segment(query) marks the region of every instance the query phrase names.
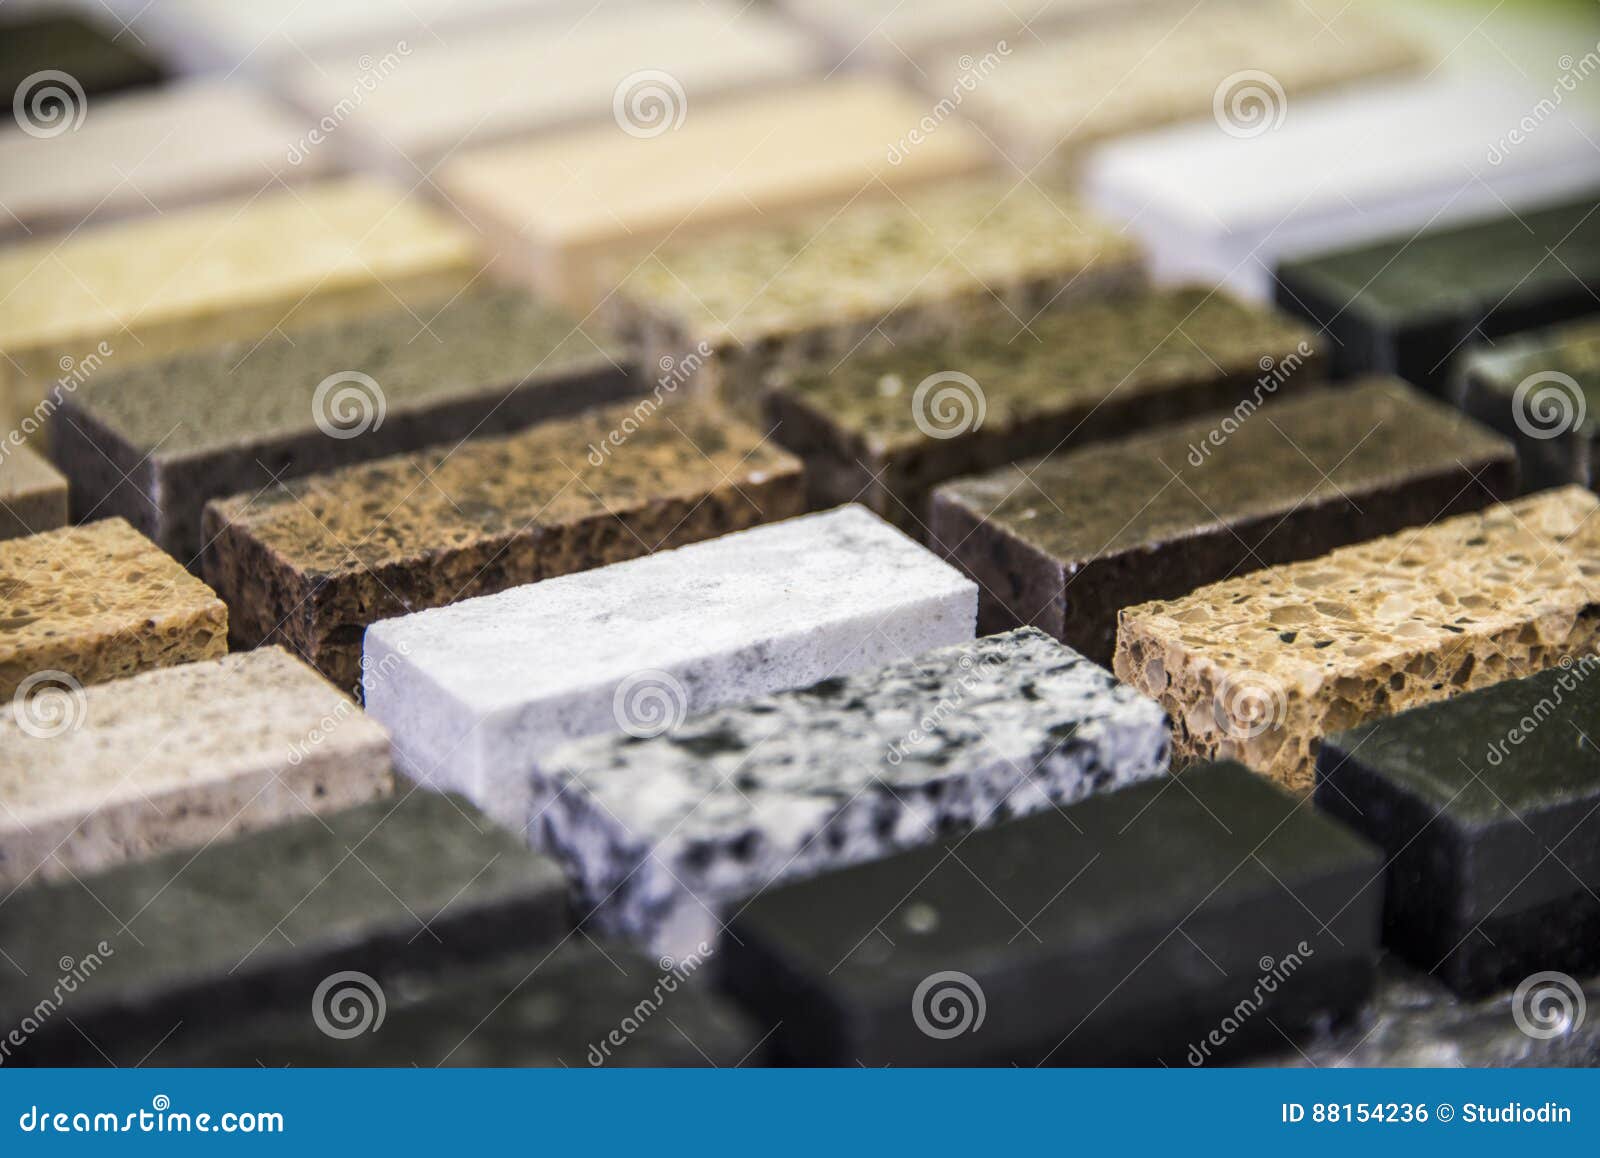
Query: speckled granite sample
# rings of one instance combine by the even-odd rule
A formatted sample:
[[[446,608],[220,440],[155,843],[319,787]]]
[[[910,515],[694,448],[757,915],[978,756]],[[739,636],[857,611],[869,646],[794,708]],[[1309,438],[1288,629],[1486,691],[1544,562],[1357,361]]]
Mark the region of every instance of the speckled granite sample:
[[[1395,237],[1356,248],[1288,261],[1277,270],[1277,299],[1283,308],[1310,320],[1329,335],[1334,372],[1339,375],[1369,372],[1395,373],[1429,389],[1442,390],[1450,377],[1453,360],[1474,342],[1563,321],[1600,310],[1600,214],[1593,196],[1561,205]]]
[[[565,740],[601,734],[657,735],[694,713],[865,669],[972,638],[977,592],[959,573],[863,509],[847,506],[442,608],[377,623],[365,635],[367,709],[394,734],[397,768],[428,785],[464,792],[499,821],[535,836],[534,770],[540,758]]]
[[[358,992],[398,991],[403,980],[554,943],[571,927],[565,883],[554,863],[527,850],[459,798],[415,792],[118,867],[93,876],[34,885],[11,894],[0,908],[0,949],[17,965],[0,973],[0,1019],[14,1027],[65,970],[87,974],[10,1059],[44,1064],[135,1065],[158,1045],[174,1052],[252,1016],[275,1011],[324,1020],[335,1030],[348,1033],[359,1023]]]
[[[1122,610],[1114,668],[1119,677],[1162,702],[1174,724],[1174,757],[1233,757],[1299,791],[1310,790],[1321,737],[1386,715],[1544,669],[1600,640],[1600,500],[1576,487],[1541,494],[1199,589],[1186,597]]]
[[[989,326],[1006,335],[1018,335],[1041,311],[1136,287],[1144,280],[1138,250],[1083,209],[1068,191],[1046,180],[1019,183],[1008,177],[975,177],[911,191],[892,201],[864,199],[838,210],[663,246],[627,270],[618,292],[601,307],[612,324],[638,347],[645,365],[673,365],[695,388],[719,392],[727,403],[755,408],[762,388],[809,365],[832,367],[847,356]]]
[[[227,651],[228,610],[214,592],[122,520],[116,518],[0,542],[0,696],[9,697],[30,677],[42,672],[88,684],[135,674],[148,669],[218,657]]]
[[[803,375],[768,394],[768,426],[777,426],[775,437],[805,460],[812,499],[818,503],[858,501],[908,529],[926,527],[928,492],[937,483],[1013,461],[1215,410],[1260,395],[1262,377],[1276,381],[1280,394],[1321,378],[1323,360],[1306,326],[1206,290],[1180,289],[1096,302],[1036,318],[1027,334],[997,334],[988,330],[886,352],[853,356],[832,368]]]
[[[0,714],[0,886],[8,889],[25,881],[88,874],[119,863],[246,832],[306,815],[359,804],[391,790],[388,735],[318,674],[277,648],[269,648],[151,672],[91,687],[75,697],[56,684],[55,712],[47,699],[31,699],[17,713]]]
[[[1328,736],[1317,757],[1317,806],[1361,832],[1387,851],[1385,941],[1415,966],[1465,994],[1484,995],[1542,970],[1593,974],[1600,963],[1600,757],[1600,659],[1586,651],[1544,671]]]
[[[577,884],[580,910],[601,929],[673,954],[700,943],[717,944],[723,914],[769,887],[933,841],[953,829],[981,827],[1166,772],[1168,741],[1166,719],[1154,703],[1114,682],[1110,674],[1032,628],[922,654],[896,664],[692,717],[670,733],[655,738],[601,737],[565,745],[543,760],[534,796],[542,810],[545,838]]]
[[[655,411],[649,398],[554,420],[510,436],[472,440],[378,460],[214,501],[205,511],[202,570],[230,606],[233,635],[241,643],[279,642],[297,651],[342,688],[354,688],[360,676],[363,630],[372,622],[615,562],[797,514],[804,509],[800,466],[793,458],[707,404],[689,403]]]
[[[980,633],[1031,622],[1099,663],[1109,665],[1115,647],[1118,609],[1151,600],[1176,598],[1198,587],[1475,509],[1515,494],[1515,458],[1507,442],[1395,380],[1373,380],[1348,390],[1310,390],[1257,411],[1254,405],[1029,462],[947,484],[935,490],[929,528],[940,549],[980,584]],[[1273,399],[1272,378],[1263,378],[1262,401]]]
[[[927,116],[924,98],[887,81],[864,77],[840,77],[824,83],[752,94],[735,101],[692,107],[668,88],[652,122],[623,115],[619,121],[453,155],[434,175],[438,186],[498,247],[504,264],[584,315],[610,292],[621,270],[610,266],[632,254],[634,262],[661,242],[741,222],[844,204],[860,194],[880,195],[978,170],[992,160],[982,136],[951,118],[896,165],[888,150]]]
[[[1356,1008],[1370,988],[1377,951],[1381,862],[1372,846],[1234,763],[1195,769],[1179,788],[1164,780],[1148,781],[953,839],[771,890],[742,909],[720,954],[726,984],[766,1026],[782,1021],[772,1040],[781,1058],[805,1064],[1187,1065],[1191,1048],[1229,1057],[1281,1044],[1316,1019]]]
[[[541,420],[616,401],[634,391],[620,345],[580,330],[576,321],[537,302],[523,290],[476,288],[442,303],[391,310],[352,321],[220,347],[94,377],[65,399],[53,423],[52,456],[72,480],[75,510],[123,516],[186,564],[198,565],[202,508],[212,498],[259,490],[281,480],[430,446],[514,432]]]
[[[66,478],[45,459],[26,446],[7,443],[0,446],[0,539],[16,538],[64,526],[68,520],[68,487]]]
[[[92,97],[138,86],[155,84],[164,78],[166,69],[132,34],[115,35],[118,30],[84,14],[60,10],[6,12],[0,23],[0,92],[14,97],[24,82],[42,71],[55,70],[69,74],[87,97]],[[42,124],[53,128],[55,115],[47,111]],[[29,94],[37,93],[37,87],[30,87]]]

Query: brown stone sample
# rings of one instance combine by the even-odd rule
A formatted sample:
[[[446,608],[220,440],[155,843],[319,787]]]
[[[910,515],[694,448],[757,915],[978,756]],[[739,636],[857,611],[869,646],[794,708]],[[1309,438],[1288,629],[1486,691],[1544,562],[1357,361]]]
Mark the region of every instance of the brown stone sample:
[[[1175,758],[1234,758],[1298,790],[1310,789],[1320,737],[1385,715],[1544,669],[1600,643],[1600,500],[1586,490],[1569,486],[1200,589],[1180,599],[1143,604],[1121,611],[1114,669],[1118,677],[1159,700],[1173,721]]]
[[[21,537],[64,526],[68,520],[68,487],[66,478],[46,460],[25,445],[0,445],[0,540]]]

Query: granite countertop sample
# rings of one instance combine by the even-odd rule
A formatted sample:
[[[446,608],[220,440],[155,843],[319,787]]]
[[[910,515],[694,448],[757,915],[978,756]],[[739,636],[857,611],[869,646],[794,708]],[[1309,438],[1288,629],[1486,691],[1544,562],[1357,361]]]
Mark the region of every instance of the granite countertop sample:
[[[1119,677],[1160,701],[1174,723],[1174,760],[1232,757],[1298,791],[1312,789],[1314,761],[1323,735],[1545,668],[1593,649],[1600,634],[1600,499],[1578,487],[1550,491],[1208,586],[1178,599],[1152,602],[1121,610],[1114,668]]]
[[[686,402],[656,411],[647,398],[553,420],[513,435],[472,440],[377,460],[214,501],[204,515],[202,571],[231,607],[234,637],[244,645],[278,641],[298,652],[343,689],[359,682],[363,630],[374,621],[599,566],[797,514],[804,509],[799,462],[708,404]]]
[[[727,988],[764,1025],[780,1024],[771,1043],[780,1060],[807,1065],[1191,1065],[1192,1059],[1231,1060],[1358,1009],[1370,990],[1378,951],[1381,863],[1376,848],[1239,765],[1228,763],[1193,769],[1177,788],[1169,779],[1150,780],[867,863],[770,889],[741,910],[719,955]]]
[[[1166,772],[1168,749],[1166,718],[1153,702],[1116,683],[1109,673],[1030,627],[696,716],[658,738],[600,737],[563,746],[540,763],[556,790],[543,817],[547,840],[578,887],[580,909],[597,928],[673,954],[702,942],[716,945],[724,915],[769,887],[932,841],[953,829],[982,827]]]
[[[62,527],[68,522],[68,480],[43,457],[25,445],[8,443],[0,447],[0,540],[20,537]]]
[[[121,519],[116,518],[0,542],[0,697],[11,697],[23,686],[53,687],[95,683],[155,668],[222,656],[227,650],[228,611],[216,594]]]
[[[1036,318],[1024,334],[980,332],[850,358],[839,365],[800,376],[768,393],[768,422],[780,442],[804,458],[814,503],[858,501],[908,529],[926,527],[928,490],[937,483],[1014,461],[1299,388],[1321,378],[1323,359],[1309,329],[1300,323],[1208,290],[1185,288],[1091,302]]]
[[[1330,351],[1336,376],[1368,372],[1392,373],[1439,393],[1450,381],[1454,359],[1477,341],[1562,322],[1595,311],[1600,284],[1600,217],[1593,196],[1545,208],[1399,236],[1349,249],[1287,261],[1277,271],[1277,297],[1282,308],[1308,319],[1331,336]]]
[[[117,30],[86,14],[60,10],[10,11],[0,21],[0,91],[15,95],[28,79],[43,71],[53,70],[69,74],[88,98],[127,89],[156,84],[165,78],[167,70],[133,35],[113,36]],[[47,106],[42,115],[35,112],[35,123],[52,132],[57,113]],[[30,104],[38,99],[38,84],[27,88]],[[67,91],[58,85],[51,85],[58,93]]]
[[[63,688],[54,702],[34,699],[19,712],[0,715],[0,886],[9,889],[29,880],[79,876],[176,848],[189,848],[305,815],[358,804],[389,792],[393,782],[387,733],[333,686],[279,648],[266,648],[163,669],[90,687],[77,695]]]
[[[187,565],[198,567],[202,507],[213,498],[260,490],[276,481],[435,445],[508,433],[543,420],[619,400],[634,391],[620,344],[589,332],[519,289],[476,289],[421,309],[398,308],[352,320],[191,353],[95,377],[65,399],[53,423],[52,456],[72,480],[76,509],[123,516]]]
[[[0,908],[0,948],[13,965],[0,974],[0,1018],[34,1030],[7,1061],[53,1065],[136,1065],[158,1047],[177,1053],[213,1037],[219,1026],[241,1026],[257,1016],[292,1013],[346,1034],[359,1028],[361,990],[369,1007],[409,976],[428,976],[555,944],[571,929],[565,883],[554,863],[530,851],[459,798],[417,791],[114,868],[92,876],[34,885],[11,894]],[[35,1008],[63,976],[75,977],[43,1020]]]
[[[1118,609],[1142,602],[1180,597],[1198,587],[1484,506],[1515,494],[1516,460],[1506,441],[1396,380],[1375,379],[1347,389],[1307,390],[1258,411],[1252,406],[955,480],[933,492],[931,538],[980,585],[980,633],[1031,622],[1099,663],[1110,664],[1115,647]]]

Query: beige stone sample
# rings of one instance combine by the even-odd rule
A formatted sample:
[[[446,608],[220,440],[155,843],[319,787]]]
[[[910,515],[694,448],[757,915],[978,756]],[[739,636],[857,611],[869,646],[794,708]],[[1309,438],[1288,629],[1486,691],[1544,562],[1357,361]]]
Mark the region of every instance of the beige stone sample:
[[[958,120],[946,120],[896,163],[889,156],[928,113],[926,98],[889,82],[870,78],[850,78],[761,93],[705,107],[667,94],[669,126],[663,121],[630,132],[616,122],[479,149],[456,157],[437,170],[436,183],[499,246],[501,259],[534,285],[583,313],[607,294],[615,269],[596,267],[625,255],[641,255],[667,239],[820,207],[836,207],[861,194],[894,191],[976,170],[992,160],[982,136]]]
[[[1159,700],[1173,722],[1175,758],[1234,758],[1298,791],[1311,788],[1319,739],[1330,732],[1539,670],[1592,649],[1600,639],[1600,503],[1589,491],[1570,486],[1338,550],[1321,557],[1206,586],[1180,599],[1141,604],[1121,611],[1114,669],[1119,678]]]
[[[0,889],[35,880],[90,873],[120,862],[181,848],[196,848],[219,838],[365,802],[392,790],[388,733],[316,672],[279,648],[266,648],[100,684],[76,693],[59,689],[53,702],[36,698],[16,712],[0,713]]]
[[[45,459],[26,446],[0,443],[0,540],[16,538],[62,527],[69,520],[67,479]]]
[[[220,656],[226,652],[227,610],[211,589],[119,517],[0,542],[0,697],[10,697],[28,678],[44,672],[67,676],[81,684],[97,683],[154,668]]]

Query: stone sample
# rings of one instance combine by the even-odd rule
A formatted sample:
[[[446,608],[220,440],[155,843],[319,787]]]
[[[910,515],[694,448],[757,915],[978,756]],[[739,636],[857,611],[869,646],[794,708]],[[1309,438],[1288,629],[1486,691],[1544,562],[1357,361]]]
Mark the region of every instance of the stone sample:
[[[435,172],[436,185],[497,245],[505,270],[530,280],[542,291],[585,315],[611,291],[620,275],[663,240],[808,209],[837,208],[865,192],[880,195],[978,170],[992,159],[983,138],[961,121],[950,120],[896,162],[889,151],[927,116],[925,99],[885,80],[842,77],[823,83],[756,94],[689,112],[686,99],[663,82],[636,108],[626,106],[615,122],[457,153]]]
[[[1381,861],[1365,841],[1234,763],[1196,768],[1177,789],[1165,779],[1143,783],[890,857],[770,890],[747,905],[733,922],[719,959],[726,985],[766,1026],[782,1021],[772,1041],[780,1058],[807,1065],[1188,1065],[1192,1056],[1231,1058],[1281,1043],[1316,1020],[1356,1009],[1370,988],[1378,945]]]
[[[1151,600],[1176,598],[1198,587],[1478,508],[1515,495],[1516,462],[1507,442],[1395,380],[1376,379],[1345,390],[1309,390],[1257,412],[1253,406],[1059,454],[946,484],[935,490],[929,529],[935,543],[980,585],[979,633],[1032,623],[1101,664],[1112,662],[1119,609]]]
[[[18,11],[15,5],[0,21],[0,91],[23,103],[31,124],[40,130],[60,134],[77,118],[78,98],[57,79],[36,79],[41,72],[63,72],[69,75],[86,98],[161,82],[167,70],[133,35],[114,36],[116,29],[79,13],[60,10]],[[68,114],[61,101],[71,101],[73,111]]]
[[[648,398],[545,423],[517,434],[462,442],[373,461],[214,501],[204,513],[202,571],[229,604],[234,638],[248,646],[275,641],[295,650],[342,688],[354,688],[360,676],[363,631],[372,622],[599,566],[798,514],[804,509],[800,466],[794,459],[707,404],[687,404],[658,411]]]
[[[1330,735],[1317,755],[1317,806],[1351,825],[1387,852],[1385,941],[1412,964],[1466,995],[1483,995],[1544,970],[1583,975],[1600,969],[1600,748],[1600,658],[1585,651],[1545,671]]]
[[[68,487],[66,478],[46,460],[25,445],[8,443],[0,446],[0,539],[11,539],[61,527],[68,521]]]
[[[0,251],[0,352],[0,385],[10,389],[11,419],[51,404],[46,389],[56,404],[108,363],[124,366],[184,349],[243,339],[254,341],[275,329],[452,294],[472,278],[480,254],[472,231],[389,185],[353,178],[172,212],[160,217],[88,228],[65,239],[33,241]]]
[[[476,288],[418,313],[403,307],[349,321],[183,355],[95,377],[64,399],[53,424],[52,455],[72,479],[76,510],[121,515],[191,567],[198,562],[202,508],[209,499],[267,488],[276,481],[448,442],[505,434],[555,416],[616,401],[639,388],[630,381],[620,346],[580,330],[576,322],[518,290]]]
[[[1590,492],[1566,487],[1199,589],[1181,598],[1121,610],[1114,668],[1119,677],[1159,701],[1173,722],[1175,759],[1233,757],[1299,791],[1312,788],[1314,760],[1323,735],[1545,668],[1600,642],[1600,503]]]
[[[15,713],[0,714],[0,886],[7,889],[30,880],[86,875],[116,864],[179,848],[191,848],[294,818],[358,804],[388,792],[392,785],[388,736],[337,689],[280,649],[271,648],[153,671],[74,692],[66,683],[34,688]]]
[[[1292,390],[1321,378],[1323,360],[1309,330],[1291,319],[1195,288],[1097,302],[1038,317],[1024,334],[996,334],[991,329],[887,352],[856,355],[830,368],[802,374],[768,394],[768,421],[777,439],[804,459],[813,503],[859,502],[908,529],[926,527],[928,494],[935,483],[1069,446],[1119,435],[1260,398],[1269,382],[1277,390]]]
[[[1069,193],[1055,184],[984,176],[908,191],[895,201],[863,199],[841,209],[662,246],[628,270],[616,294],[601,307],[609,322],[638,348],[645,365],[670,365],[693,388],[719,392],[728,404],[755,410],[764,387],[808,365],[831,368],[849,356],[984,328],[1019,336],[1041,311],[1137,287],[1144,280],[1137,248],[1085,212]]]
[[[934,651],[884,667],[694,716],[666,735],[646,740],[607,736],[564,745],[541,762],[533,798],[543,804],[545,837],[576,883],[581,911],[599,928],[675,955],[700,942],[716,943],[723,913],[774,885],[931,842],[952,830],[984,827],[1011,817],[1072,803],[1090,793],[1165,774],[1169,733],[1161,710],[1079,655],[1030,628]]]
[[[397,993],[406,978],[491,961],[495,956],[552,944],[571,928],[564,881],[552,862],[527,850],[458,797],[415,792],[120,867],[93,876],[41,884],[13,892],[0,907],[0,949],[16,965],[0,974],[0,1018],[13,1027],[29,1016],[60,974],[83,974],[13,1057],[44,1064],[135,1065],[158,1046],[176,1051],[254,1016],[285,1011],[346,1034],[375,1018],[383,992]]]
[[[1535,211],[1499,215],[1417,234],[1410,232],[1370,244],[1285,262],[1277,271],[1276,298],[1285,309],[1311,320],[1329,336],[1335,375],[1375,372],[1394,373],[1437,392],[1450,380],[1453,360],[1470,344],[1596,312],[1600,285],[1600,213],[1593,196]]]
[[[114,518],[0,542],[0,697],[10,697],[33,677],[50,677],[52,682],[91,684],[161,667],[223,656],[227,649],[228,611],[216,594],[121,519]]]
[[[464,792],[503,824],[538,835],[535,772],[542,757],[564,740],[600,734],[659,735],[688,716],[769,693],[863,670],[971,638],[976,609],[976,588],[950,567],[862,508],[848,507],[735,534],[373,625],[365,639],[366,705],[394,736],[397,768],[424,784]]]

